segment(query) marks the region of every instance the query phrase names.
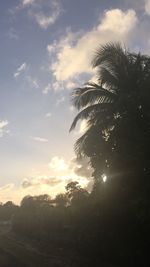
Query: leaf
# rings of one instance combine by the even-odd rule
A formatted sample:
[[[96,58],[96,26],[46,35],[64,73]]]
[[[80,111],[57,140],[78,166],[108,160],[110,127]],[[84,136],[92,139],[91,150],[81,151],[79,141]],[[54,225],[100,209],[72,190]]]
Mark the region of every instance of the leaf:
[[[97,103],[99,104],[94,104],[90,106],[87,107],[78,113],[78,114],[75,118],[71,126],[70,131],[71,131],[75,128],[78,121],[81,120],[89,118],[92,114],[95,116],[96,116],[101,113],[103,113],[103,114],[107,111],[110,104],[108,103]]]

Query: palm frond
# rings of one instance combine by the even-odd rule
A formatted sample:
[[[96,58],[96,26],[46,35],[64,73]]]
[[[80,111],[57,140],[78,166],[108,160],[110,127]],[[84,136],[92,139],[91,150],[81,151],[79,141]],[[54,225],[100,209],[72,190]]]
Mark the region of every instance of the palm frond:
[[[106,86],[106,89],[107,87],[110,91],[110,89],[112,90],[117,87],[118,83],[118,77],[116,77],[115,73],[113,73],[108,69],[104,67],[101,67],[98,72],[98,76],[99,78],[102,82],[102,84]]]
[[[112,65],[118,61],[118,58],[125,58],[126,56],[126,50],[122,48],[121,44],[119,43],[108,43],[105,45],[103,45],[98,48],[93,59],[91,63],[93,68],[94,68],[101,65],[106,64],[110,64]]]
[[[72,101],[74,106],[79,110],[82,108],[86,107],[88,105],[94,104],[95,102],[102,103],[110,103],[114,101],[115,97],[115,95],[111,92],[103,88],[98,85],[91,83],[89,83],[89,87],[84,88],[80,88],[74,89],[72,96]]]
[[[95,102],[100,103],[109,103],[113,102],[114,96],[112,97],[111,93],[109,93],[106,91],[105,93],[97,89],[91,89],[85,92],[79,97],[76,99],[74,99],[74,104],[78,109],[79,111],[82,108],[86,107],[87,105],[91,105],[95,103]]]
[[[98,125],[92,125],[92,126],[88,128],[86,132],[77,140],[74,146],[75,154],[76,152],[77,157],[81,157],[84,156],[89,157],[94,156],[97,149],[99,149],[99,146],[102,146],[102,143],[106,142],[105,141],[103,137],[101,129],[99,129]]]
[[[78,157],[86,156],[85,149],[85,141],[87,137],[87,132],[84,134],[79,138],[78,139],[74,145],[74,149],[75,153],[77,156]]]
[[[75,144],[74,147],[75,152],[78,158],[79,157],[84,156],[88,156],[87,153],[88,147],[89,147],[91,142],[90,142],[93,138],[94,137],[94,133],[95,133],[98,127],[96,126],[93,127],[93,126],[94,125],[90,126],[89,127],[83,135],[79,138],[78,139]]]
[[[75,128],[78,121],[81,120],[89,118],[92,114],[94,115],[95,113],[97,116],[98,112],[99,114],[102,113],[104,114],[107,111],[110,104],[111,103],[96,103],[98,104],[94,104],[85,108],[79,112],[77,116],[75,118],[71,126],[70,131],[71,131]]]

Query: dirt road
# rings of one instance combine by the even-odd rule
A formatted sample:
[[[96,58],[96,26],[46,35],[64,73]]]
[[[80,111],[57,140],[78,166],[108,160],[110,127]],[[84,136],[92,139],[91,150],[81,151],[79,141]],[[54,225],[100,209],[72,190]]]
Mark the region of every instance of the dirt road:
[[[23,242],[17,238],[10,232],[5,229],[5,231],[1,226],[0,229],[0,267],[42,267],[40,266],[47,267],[60,267],[64,266],[62,260],[58,260],[58,258],[53,256],[49,256],[38,251],[38,249],[33,247],[28,243]]]

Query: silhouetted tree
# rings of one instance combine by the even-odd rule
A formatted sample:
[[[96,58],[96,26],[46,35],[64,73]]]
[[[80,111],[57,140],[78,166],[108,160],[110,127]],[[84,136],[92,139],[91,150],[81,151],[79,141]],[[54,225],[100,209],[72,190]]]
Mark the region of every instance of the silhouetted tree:
[[[54,202],[56,205],[57,206],[62,207],[66,207],[68,203],[68,199],[66,194],[60,193],[61,194],[57,194],[54,200]]]
[[[81,207],[87,202],[87,197],[88,199],[89,194],[87,190],[81,187],[77,181],[73,181],[73,182],[68,183],[66,187],[67,195],[71,205]]]
[[[92,62],[92,66],[97,69],[98,83],[89,83],[81,88],[77,88],[73,90],[72,99],[74,105],[79,111],[72,124],[70,130],[73,130],[79,120],[86,119],[87,123],[87,129],[83,135],[77,141],[75,145],[75,150],[78,155],[89,156],[94,172],[93,174],[96,180],[100,179],[101,175],[105,173],[114,178],[121,175],[146,177],[150,176],[150,163],[149,156],[150,144],[149,140],[150,132],[150,92],[149,88],[150,82],[150,58],[144,55],[131,53],[119,44],[109,43],[100,47],[97,51]]]

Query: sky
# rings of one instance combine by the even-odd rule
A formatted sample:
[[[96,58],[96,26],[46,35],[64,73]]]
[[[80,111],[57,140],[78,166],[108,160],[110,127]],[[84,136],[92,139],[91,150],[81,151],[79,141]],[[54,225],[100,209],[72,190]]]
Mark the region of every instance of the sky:
[[[86,126],[85,121],[81,121],[73,133],[68,132],[73,119],[77,112],[71,104],[71,93],[73,88],[81,86],[89,80],[95,80],[96,76],[90,65],[92,57],[99,46],[108,42],[120,41],[132,51],[150,54],[150,0],[79,0],[7,0],[0,3],[0,111],[0,202],[12,201],[18,204],[25,195],[49,194],[53,196],[64,190],[66,184],[72,180],[77,180],[83,187],[91,183],[91,171],[87,160],[76,160],[73,148],[74,141],[83,133]]]

